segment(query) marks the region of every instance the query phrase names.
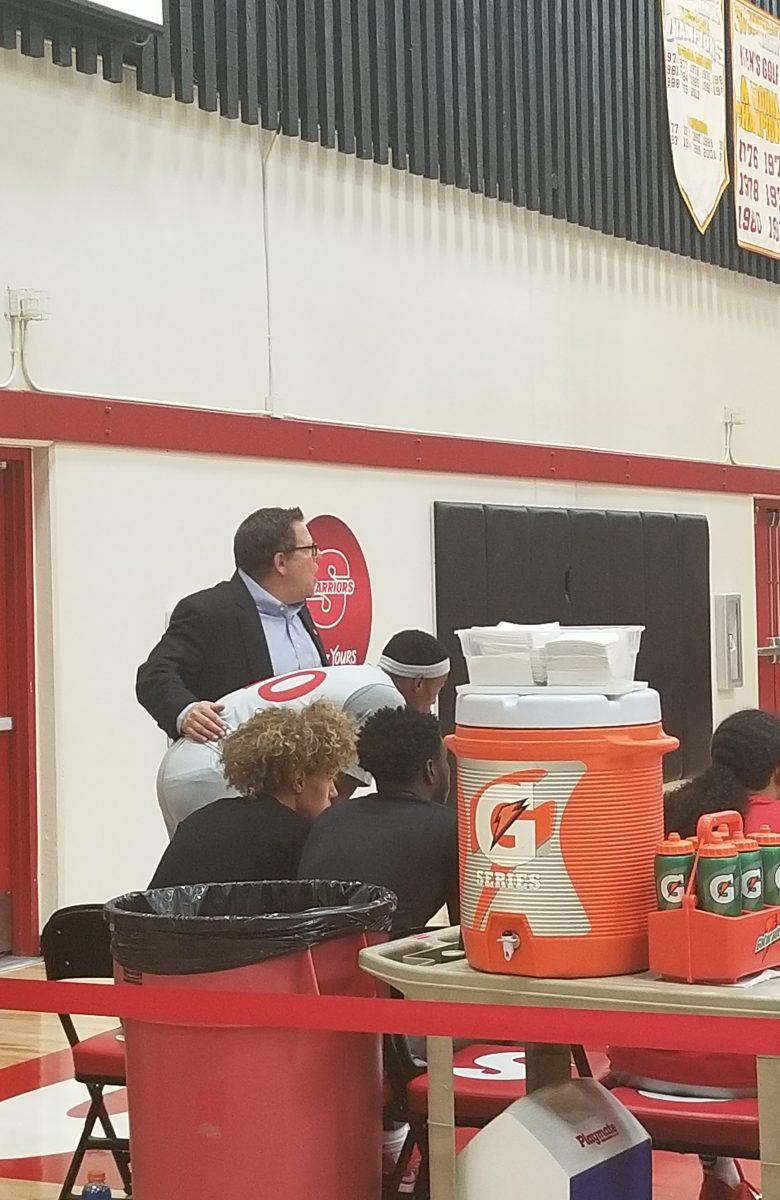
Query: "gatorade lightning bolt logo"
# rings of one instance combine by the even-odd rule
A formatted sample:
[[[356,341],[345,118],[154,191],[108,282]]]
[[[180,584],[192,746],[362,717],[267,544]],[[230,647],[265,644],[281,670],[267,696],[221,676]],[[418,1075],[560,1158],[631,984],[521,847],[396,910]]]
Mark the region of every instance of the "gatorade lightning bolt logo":
[[[500,804],[492,812],[490,818],[490,826],[493,837],[491,845],[491,851],[500,842],[502,837],[511,827],[527,810],[528,801],[526,799],[513,803]]]
[[[749,899],[753,899],[757,897],[761,888],[762,878],[760,870],[756,869],[742,876],[742,895]]]
[[[529,799],[524,799],[511,803],[499,803],[492,812],[490,818],[490,827],[493,837],[490,848],[492,852],[498,845],[508,845],[505,837],[515,823],[521,820],[529,820],[535,824],[535,841],[537,850],[550,839],[554,826],[555,806],[552,801],[532,810],[528,809]]]
[[[660,886],[661,895],[667,903],[673,903],[677,902],[684,887],[684,876],[681,874],[668,874],[662,878]]]
[[[712,878],[709,883],[709,889],[712,899],[718,904],[729,904],[734,900],[735,894],[735,883],[734,876],[729,874],[723,874]]]
[[[474,794],[472,805],[471,838],[472,852],[479,847],[491,861],[494,875],[511,874],[519,864],[533,860],[550,840],[555,826],[556,805],[552,800],[534,807],[534,786],[547,776],[547,771],[540,769],[513,772],[494,779]],[[477,905],[475,919],[478,925],[487,911],[499,888],[495,886],[484,886]],[[509,788],[519,791],[519,798],[512,800],[503,799]]]

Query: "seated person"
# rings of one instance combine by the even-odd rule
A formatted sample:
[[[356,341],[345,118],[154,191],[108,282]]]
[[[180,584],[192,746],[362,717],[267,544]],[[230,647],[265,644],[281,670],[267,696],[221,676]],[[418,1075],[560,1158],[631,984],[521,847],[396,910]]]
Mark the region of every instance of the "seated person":
[[[766,823],[774,832],[780,832],[780,720],[774,714],[758,709],[747,709],[732,714],[719,725],[713,736],[711,747],[711,765],[701,774],[670,793],[665,800],[665,824],[667,831],[676,831],[684,837],[695,835],[699,817],[711,812],[735,810],[742,814],[746,833],[753,833]]]
[[[695,835],[699,817],[710,813],[735,809],[742,814],[747,832],[756,831],[763,823],[780,832],[780,719],[763,710],[744,710],[727,717],[714,733],[711,746],[711,764],[703,773],[668,794],[665,801],[665,825],[667,832],[679,832],[683,837]],[[734,1099],[757,1096],[755,1058],[747,1055],[702,1055],[693,1053],[610,1048],[612,1074],[619,1084],[642,1088],[662,1095],[722,1099]],[[743,1176],[740,1165],[730,1157],[701,1159],[704,1173],[700,1200],[749,1200],[759,1195]]]
[[[151,889],[198,883],[244,882],[297,878],[299,859],[312,820],[329,805],[335,794],[334,777],[355,759],[355,724],[352,718],[326,701],[319,701],[302,710],[274,707],[258,713],[223,741],[221,752],[226,781],[239,794],[217,800],[180,823],[149,885]]]
[[[447,679],[450,664],[444,647],[432,635],[418,630],[402,630],[389,640],[376,666],[366,665],[317,668],[268,679],[236,691],[220,699],[221,720],[232,731],[258,711],[279,704],[300,709],[318,700],[328,700],[360,721],[382,708],[407,706],[428,713]],[[170,836],[179,822],[197,809],[229,793],[221,768],[219,742],[198,742],[184,736],[174,743],[164,756],[157,777],[157,797]],[[357,786],[371,785],[371,778],[355,762],[337,783],[340,799],[351,795]]]
[[[455,811],[444,805],[449,791],[449,767],[437,718],[408,709],[384,709],[367,719],[358,737],[358,761],[376,779],[376,794],[359,797],[329,809],[312,828],[303,851],[298,876],[302,879],[355,881],[385,886],[399,898],[391,935],[397,937],[422,928],[446,903],[451,923],[459,920],[458,890],[457,819]]]

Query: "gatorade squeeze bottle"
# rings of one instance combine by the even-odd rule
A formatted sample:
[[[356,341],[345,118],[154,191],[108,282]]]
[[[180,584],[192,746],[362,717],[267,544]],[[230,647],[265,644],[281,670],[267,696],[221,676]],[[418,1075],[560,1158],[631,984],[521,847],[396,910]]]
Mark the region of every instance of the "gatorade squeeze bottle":
[[[767,906],[780,905],[780,834],[773,833],[767,825],[762,825],[757,833],[752,835],[753,840],[758,843],[762,857],[764,880],[764,901]]]
[[[81,1194],[83,1198],[88,1198],[88,1200],[111,1200],[111,1192],[106,1182],[106,1176],[104,1172],[93,1171],[88,1173],[87,1179],[87,1183]]]
[[[699,908],[717,914],[730,917],[740,915],[742,910],[741,895],[741,880],[739,856],[733,842],[729,840],[723,832],[717,831],[712,834],[710,841],[700,845],[697,872],[697,899]]]
[[[733,840],[739,855],[741,882],[742,908],[744,912],[760,911],[764,906],[764,892],[762,855],[757,841],[751,837],[737,836]]]
[[[663,840],[658,844],[655,861],[655,870],[656,892],[658,909],[662,911],[681,908],[684,895],[693,868],[695,852],[692,840],[682,839],[678,833],[670,833],[667,839]]]

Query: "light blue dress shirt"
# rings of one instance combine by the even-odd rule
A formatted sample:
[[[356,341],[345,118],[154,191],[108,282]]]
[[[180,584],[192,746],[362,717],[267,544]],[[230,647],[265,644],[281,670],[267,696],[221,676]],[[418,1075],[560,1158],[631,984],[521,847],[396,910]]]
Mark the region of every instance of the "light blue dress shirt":
[[[277,599],[260,586],[255,580],[239,569],[238,574],[247,588],[256,606],[266,638],[274,676],[321,666],[320,656],[300,616],[303,604],[287,605]]]
[[[322,665],[321,658],[300,616],[303,604],[289,606],[277,599],[260,586],[255,580],[239,569],[238,573],[253,599],[265,634],[274,676],[287,674],[302,669],[316,668]],[[181,731],[182,722],[189,711],[194,707],[194,703],[185,707],[177,718],[177,729]]]

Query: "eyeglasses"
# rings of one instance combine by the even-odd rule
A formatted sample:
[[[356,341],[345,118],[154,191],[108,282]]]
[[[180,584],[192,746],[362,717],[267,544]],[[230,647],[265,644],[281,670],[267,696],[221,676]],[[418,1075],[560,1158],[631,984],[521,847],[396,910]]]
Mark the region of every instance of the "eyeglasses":
[[[288,553],[301,552],[310,552],[313,559],[316,559],[319,554],[319,547],[317,543],[312,542],[312,543],[293,547]]]

